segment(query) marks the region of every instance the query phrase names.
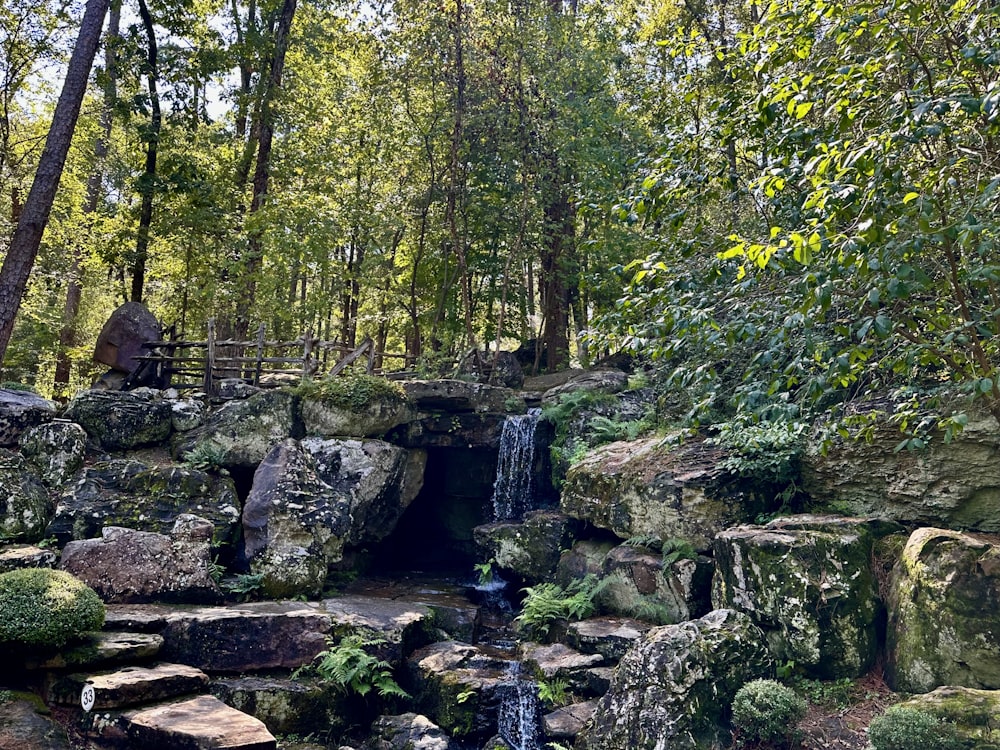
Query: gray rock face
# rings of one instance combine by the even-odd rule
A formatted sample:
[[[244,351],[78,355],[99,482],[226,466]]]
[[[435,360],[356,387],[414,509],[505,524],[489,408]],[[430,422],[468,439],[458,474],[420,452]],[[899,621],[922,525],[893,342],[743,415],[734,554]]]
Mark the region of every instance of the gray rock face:
[[[28,391],[0,389],[0,446],[9,447],[17,445],[21,434],[29,428],[51,420],[55,416],[56,408],[54,403]]]
[[[425,716],[411,713],[394,716],[383,715],[377,718],[372,727],[370,739],[363,745],[362,750],[449,750],[452,746],[446,734]]]
[[[836,441],[823,456],[818,448],[809,451],[802,461],[803,489],[818,502],[827,504],[838,512],[858,516],[877,516],[911,523],[994,532],[1000,531],[1000,431],[994,418],[975,419],[949,443],[935,438],[925,451],[894,451],[900,439],[898,429],[890,426],[880,426],[871,442],[860,440]]]
[[[170,437],[172,411],[169,403],[158,396],[158,392],[141,389],[131,392],[102,391],[92,390],[81,392],[69,404],[66,411],[67,418],[81,425],[89,436],[104,449],[110,451],[119,451],[157,444],[165,441]]]
[[[30,545],[11,545],[0,547],[0,573],[23,568],[50,568],[56,565],[56,553],[48,549],[44,549]]]
[[[715,610],[701,619],[652,629],[623,657],[615,673],[610,690],[600,701],[592,722],[577,740],[577,747],[586,750],[705,750],[723,743],[729,705],[739,687],[753,679],[769,676],[773,667],[771,658],[763,644],[763,636],[746,615],[730,610]]]
[[[57,420],[30,428],[21,435],[20,450],[38,474],[44,484],[51,489],[60,487],[82,468],[86,450],[86,434],[83,428],[75,423],[62,420]]]
[[[45,488],[32,469],[21,455],[4,449],[0,449],[0,537],[9,541],[32,542],[41,540],[53,511],[53,507]]]
[[[173,454],[180,458],[203,442],[217,446],[222,456],[221,464],[228,468],[255,468],[271,450],[274,446],[296,433],[295,400],[291,393],[275,390],[259,392],[247,400],[231,401],[209,417],[202,426],[176,436],[173,442]]]
[[[37,701],[16,698],[0,705],[0,749],[9,750],[71,750],[71,745],[65,729],[50,718],[40,714]]]
[[[718,466],[726,454],[720,447],[692,441],[670,451],[661,447],[662,440],[656,437],[637,441],[612,443],[597,449],[569,470],[563,487],[561,508],[565,514],[611,531],[623,539],[651,536],[664,540],[675,538],[687,540],[699,551],[708,550],[717,533],[738,523],[748,521],[763,508],[754,496],[748,494],[743,484]]]
[[[415,416],[412,407],[404,397],[396,395],[384,395],[374,398],[361,409],[331,404],[319,398],[303,397],[301,404],[301,416],[307,435],[326,437],[348,436],[353,437],[374,437],[382,435],[396,427],[412,420]]]
[[[594,715],[598,701],[592,700],[561,707],[543,716],[542,725],[546,737],[554,740],[573,739],[581,732]]]
[[[455,413],[427,414],[406,425],[398,439],[399,444],[409,448],[484,448],[495,449],[499,447],[504,422],[506,415],[498,413],[459,412]]]
[[[203,402],[193,398],[178,398],[170,399],[173,429],[177,432],[187,432],[201,426],[205,414],[205,406]]]
[[[210,574],[210,541],[213,525],[202,518],[205,534],[193,537],[182,529],[186,519],[181,515],[174,534],[169,536],[117,527],[104,527],[101,538],[69,542],[63,549],[60,568],[71,573],[94,589],[104,601],[117,603],[158,601],[171,602],[211,602],[221,600],[222,592]]]
[[[348,697],[328,686],[319,685],[300,680],[254,677],[235,677],[213,680],[209,689],[212,694],[227,704],[262,721],[273,734],[305,736],[329,732],[336,735],[348,728],[351,710]]]
[[[887,646],[888,656],[887,675],[893,690],[922,693],[943,685],[1000,690],[1000,615],[990,603],[1000,600],[1000,547],[959,532],[923,527],[912,533],[893,572],[890,586]]]
[[[474,529],[474,536],[477,546],[483,550],[484,559],[493,559],[500,568],[512,571],[529,583],[535,583],[551,579],[559,562],[561,552],[572,544],[576,522],[561,513],[550,511],[531,511],[521,523],[498,523],[482,525]]]
[[[618,370],[596,370],[586,371],[573,377],[562,384],[554,386],[545,391],[543,397],[543,403],[550,403],[556,401],[561,395],[579,391],[594,391],[606,393],[617,393],[626,389],[628,382],[628,374]]]
[[[120,526],[137,530],[170,534],[179,515],[191,514],[206,518],[214,524],[213,545],[234,544],[238,533],[240,517],[239,502],[232,479],[195,470],[178,467],[155,467],[130,459],[113,459],[86,467],[66,488],[57,505],[55,514],[46,531],[64,544],[68,541],[98,537],[103,526]]]
[[[652,626],[647,623],[628,618],[614,617],[596,617],[572,623],[567,628],[567,640],[570,645],[582,652],[602,655],[608,663],[616,664],[624,655]]]
[[[579,679],[579,674],[604,663],[604,657],[598,653],[582,653],[561,643],[544,645],[533,643],[524,643],[519,650],[523,664],[531,672],[545,679],[562,678],[571,680]]]
[[[416,380],[403,382],[403,387],[409,400],[418,409],[424,411],[495,413],[516,413],[525,411],[523,399],[515,391],[507,388],[459,380],[442,379],[425,381]]]
[[[717,567],[715,606],[735,608],[749,615],[756,625],[765,631],[772,651],[779,661],[791,660],[815,676],[829,679],[860,676],[872,666],[877,650],[877,621],[881,607],[871,562],[875,533],[882,524],[856,519],[804,516],[777,519],[765,526],[747,526],[726,530],[716,537],[715,548]]]

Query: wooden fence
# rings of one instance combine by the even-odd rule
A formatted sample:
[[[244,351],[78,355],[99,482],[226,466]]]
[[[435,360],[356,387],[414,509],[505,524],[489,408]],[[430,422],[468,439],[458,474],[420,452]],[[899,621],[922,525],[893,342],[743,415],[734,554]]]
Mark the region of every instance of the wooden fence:
[[[298,382],[301,378],[337,374],[364,357],[366,373],[375,374],[375,361],[394,358],[406,360],[406,355],[376,352],[373,341],[368,337],[356,348],[348,348],[340,342],[319,340],[308,330],[294,341],[267,340],[265,324],[259,324],[256,339],[246,341],[217,338],[214,318],[208,321],[206,340],[202,341],[168,340],[145,343],[149,353],[141,357],[145,376],[176,388],[200,388],[209,396],[218,395],[220,381],[230,378],[237,378],[261,387],[273,387]]]

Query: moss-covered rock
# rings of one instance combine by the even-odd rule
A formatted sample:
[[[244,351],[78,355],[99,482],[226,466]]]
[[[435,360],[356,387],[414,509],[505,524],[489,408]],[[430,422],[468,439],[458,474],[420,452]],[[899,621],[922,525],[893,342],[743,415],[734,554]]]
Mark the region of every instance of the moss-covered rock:
[[[20,450],[38,474],[42,482],[49,488],[59,488],[82,468],[86,451],[86,433],[80,425],[62,420],[58,420],[30,428],[21,435]]]
[[[662,555],[641,547],[620,545],[610,551],[601,564],[601,574],[605,582],[597,598],[601,610],[608,613],[634,617],[662,625],[685,621],[706,613],[711,577],[711,564],[707,558],[673,560],[665,565]]]
[[[414,412],[403,390],[397,383],[378,377],[361,375],[350,377],[338,377],[304,383],[295,390],[301,401],[300,407],[302,419],[307,435],[330,437],[344,436],[359,437],[378,436],[414,418]]]
[[[921,528],[912,533],[893,572],[890,586],[888,632],[888,675],[891,687],[898,690],[922,694],[943,685],[1000,690],[1000,613],[986,603],[1000,601],[1000,546],[960,532],[933,528]]]
[[[48,493],[34,470],[21,455],[4,449],[0,449],[0,540],[7,541],[34,542],[42,539],[54,509]]]
[[[615,671],[610,691],[600,701],[592,722],[576,741],[578,750],[705,750],[719,746],[727,735],[728,709],[737,690],[749,680],[770,676],[773,664],[761,633],[746,615],[730,610],[716,610],[698,620],[654,628],[646,633],[624,656]]]
[[[51,420],[56,415],[56,404],[30,391],[7,389],[0,389],[0,446],[15,446],[23,432],[31,427]]]
[[[854,677],[867,671],[875,659],[878,641],[877,624],[881,607],[871,561],[873,544],[881,525],[858,519],[800,516],[778,519],[764,526],[743,526],[720,533],[715,542],[717,573],[713,603],[719,607],[731,607],[747,613],[766,634],[771,650],[779,661],[789,660],[819,678]]]
[[[104,622],[104,605],[95,592],[69,573],[45,568],[17,570],[0,574],[0,645],[10,647],[19,645],[43,648],[58,648],[90,631],[99,630]]]
[[[561,513],[550,511],[531,511],[521,523],[499,523],[482,525],[474,529],[474,537],[477,545],[483,552],[483,558],[494,560],[497,566],[513,572],[528,583],[534,583],[551,580],[563,550],[571,545],[576,522]]]
[[[155,391],[142,389],[132,392],[91,390],[81,392],[69,404],[66,411],[66,417],[81,425],[89,436],[105,450],[118,451],[153,445],[166,441],[170,437],[172,410],[170,404]]]
[[[1000,746],[1000,726],[996,720],[1000,715],[1000,690],[983,690],[951,686],[942,686],[929,693],[915,696],[899,704],[900,706],[919,709],[943,721],[952,724],[957,734],[971,750],[992,750]]]

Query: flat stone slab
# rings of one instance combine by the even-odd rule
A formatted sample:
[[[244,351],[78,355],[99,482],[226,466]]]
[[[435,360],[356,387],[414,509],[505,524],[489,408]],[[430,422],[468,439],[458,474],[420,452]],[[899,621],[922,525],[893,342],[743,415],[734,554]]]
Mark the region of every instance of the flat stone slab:
[[[260,720],[228,706],[213,696],[199,696],[185,701],[160,705],[124,714],[123,718],[127,725],[127,733],[134,747],[153,747],[164,750],[276,750],[277,744],[275,739]]]
[[[163,637],[157,634],[122,632],[102,632],[89,635],[83,642],[66,648],[61,652],[41,661],[29,661],[26,666],[31,669],[84,669],[105,668],[118,664],[133,664],[138,661],[149,660],[155,657],[164,643]]]
[[[558,675],[563,676],[582,671],[599,665],[604,662],[604,657],[599,654],[584,654],[560,643],[545,645],[528,643],[523,645],[521,651],[522,661],[535,669],[548,679]]]
[[[577,703],[558,708],[554,711],[543,716],[542,720],[543,730],[548,739],[572,739],[576,737],[593,715],[596,709],[599,700],[594,700]]]
[[[31,700],[16,697],[0,705],[0,750],[71,750],[71,746],[66,730],[50,718],[40,713],[41,706],[37,699]]]
[[[23,568],[37,568],[41,567],[52,568],[56,563],[56,555],[54,551],[37,547],[32,545],[12,545],[0,548],[0,573]]]
[[[634,642],[639,640],[653,625],[627,617],[597,617],[569,624],[567,632],[567,643],[582,652],[592,654],[599,654],[610,661],[617,662]]]
[[[353,709],[348,695],[329,685],[306,679],[295,679],[239,676],[212,680],[208,692],[230,706],[260,719],[275,735],[294,735],[302,737],[313,735],[336,736],[347,731]]]
[[[162,700],[206,691],[209,681],[208,676],[199,670],[185,665],[164,663],[149,667],[126,667],[117,671],[94,674],[76,673],[56,680],[48,691],[49,700],[68,705],[79,704],[82,689],[88,684],[94,689],[94,710],[114,709]]]

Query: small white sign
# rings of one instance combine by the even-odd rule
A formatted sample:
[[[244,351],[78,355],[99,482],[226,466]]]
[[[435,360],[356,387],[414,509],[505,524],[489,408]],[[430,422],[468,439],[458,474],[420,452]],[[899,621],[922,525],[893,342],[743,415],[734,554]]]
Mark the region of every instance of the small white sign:
[[[90,712],[93,708],[95,704],[95,692],[94,687],[90,684],[85,684],[81,693],[81,706],[85,712]]]

